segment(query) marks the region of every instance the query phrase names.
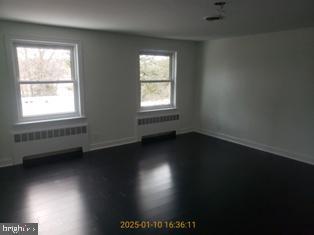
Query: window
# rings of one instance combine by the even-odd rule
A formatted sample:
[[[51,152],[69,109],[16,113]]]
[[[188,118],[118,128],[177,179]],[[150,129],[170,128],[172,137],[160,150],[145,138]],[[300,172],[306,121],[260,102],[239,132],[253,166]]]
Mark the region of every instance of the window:
[[[75,117],[81,116],[79,79],[78,75],[78,45],[76,44],[28,41],[18,40],[13,40],[13,53],[16,82],[16,89],[18,109],[18,122],[27,121],[44,120],[64,118]]]
[[[139,59],[140,69],[140,111],[150,110],[154,110],[171,108],[175,108],[175,90],[176,54],[173,52],[151,52],[149,51],[140,53]]]

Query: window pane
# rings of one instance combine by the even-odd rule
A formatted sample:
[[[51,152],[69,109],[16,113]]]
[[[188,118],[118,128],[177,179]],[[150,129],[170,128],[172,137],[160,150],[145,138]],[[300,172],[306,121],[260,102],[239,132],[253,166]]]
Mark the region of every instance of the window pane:
[[[141,83],[141,107],[155,106],[170,105],[171,103],[171,83],[169,82],[160,82],[156,83]]]
[[[170,56],[160,55],[140,55],[140,80],[170,80],[170,64],[171,58]]]
[[[41,115],[54,114],[67,113],[71,113],[75,112],[74,95],[74,88],[72,83],[51,83],[47,84],[20,84],[21,91],[22,113],[24,117],[30,116]]]
[[[71,49],[40,48],[32,47],[27,47],[17,46],[17,54],[19,74],[19,79],[23,81],[42,81],[67,80],[71,80]]]

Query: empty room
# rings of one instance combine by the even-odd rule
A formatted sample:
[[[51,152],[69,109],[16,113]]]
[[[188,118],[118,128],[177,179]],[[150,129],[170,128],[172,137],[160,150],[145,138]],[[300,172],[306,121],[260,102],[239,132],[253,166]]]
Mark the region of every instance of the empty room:
[[[51,235],[115,235],[132,234],[155,235],[165,234],[210,235],[274,234],[314,235],[314,0],[308,0],[116,0],[0,0],[0,234]]]

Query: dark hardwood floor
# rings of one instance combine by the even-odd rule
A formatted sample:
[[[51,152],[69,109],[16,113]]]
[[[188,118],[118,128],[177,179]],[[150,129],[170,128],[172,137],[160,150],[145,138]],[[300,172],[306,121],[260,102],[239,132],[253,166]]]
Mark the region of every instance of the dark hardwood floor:
[[[38,222],[42,235],[72,234],[76,235],[103,234],[195,234],[199,235],[220,234],[314,234],[314,167],[302,163],[198,134],[192,133],[178,136],[177,139],[143,145],[139,143],[90,152],[80,159],[73,160],[27,168],[20,166],[0,168],[0,222]],[[126,220],[149,221],[196,221],[196,229],[120,229],[120,221]]]

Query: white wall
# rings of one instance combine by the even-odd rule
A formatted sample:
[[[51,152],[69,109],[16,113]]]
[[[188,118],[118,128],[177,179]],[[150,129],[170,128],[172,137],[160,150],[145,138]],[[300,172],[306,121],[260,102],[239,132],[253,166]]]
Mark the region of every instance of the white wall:
[[[199,130],[204,133],[280,154],[306,162],[314,163],[314,28],[297,30],[208,41],[202,44],[200,87],[199,88],[200,97],[199,124]]]
[[[9,73],[9,63],[5,51],[5,35],[32,36],[61,39],[81,40],[83,48],[83,74],[85,86],[85,103],[89,134],[88,145],[92,148],[96,148],[136,141],[141,133],[148,133],[160,130],[175,129],[182,132],[192,130],[196,122],[198,131],[308,162],[314,163],[314,38],[314,28],[216,40],[201,43],[173,40],[167,40],[113,33],[55,27],[0,21],[0,165],[11,162],[14,155],[30,154],[29,150],[34,148],[34,152],[42,151],[50,144],[46,142],[39,148],[33,143],[26,147],[13,143],[14,121],[14,97],[12,87],[12,79]],[[159,113],[155,115],[170,113],[180,113],[180,121],[163,125],[154,125],[140,130],[136,125],[136,118],[140,116],[150,116],[155,114],[136,114],[137,93],[136,84],[138,77],[138,53],[139,49],[151,49],[174,50],[178,51],[178,110]],[[50,147],[56,146],[56,142],[51,141]],[[62,122],[62,126],[73,123]],[[27,129],[39,128],[34,125]],[[200,62],[199,68],[196,62]],[[195,108],[199,108],[197,113]]]
[[[8,61],[5,51],[5,35],[29,36],[73,40],[80,40],[83,48],[83,59],[85,99],[85,106],[89,131],[89,145],[94,148],[134,141],[138,139],[137,132],[136,119],[138,115],[136,111],[137,93],[136,84],[138,77],[138,53],[140,49],[150,49],[173,50],[178,51],[177,64],[177,95],[178,110],[169,112],[180,113],[180,122],[174,125],[178,132],[193,129],[194,89],[196,77],[196,60],[197,44],[193,42],[173,40],[167,40],[113,33],[44,26],[29,24],[0,21],[0,114],[0,162],[10,161],[13,157],[13,149],[20,147],[13,144],[12,130],[14,130],[13,118],[15,106],[13,100],[12,79],[9,73]]]

